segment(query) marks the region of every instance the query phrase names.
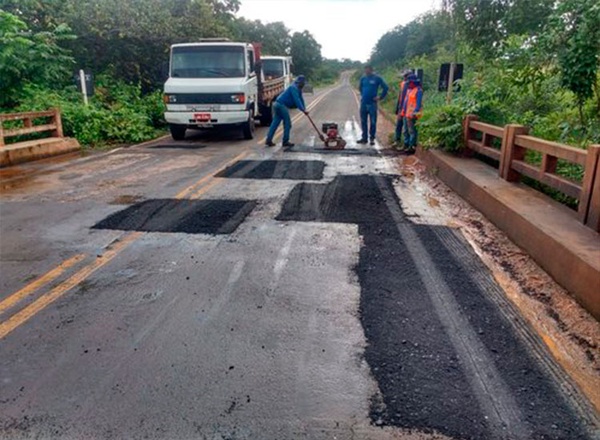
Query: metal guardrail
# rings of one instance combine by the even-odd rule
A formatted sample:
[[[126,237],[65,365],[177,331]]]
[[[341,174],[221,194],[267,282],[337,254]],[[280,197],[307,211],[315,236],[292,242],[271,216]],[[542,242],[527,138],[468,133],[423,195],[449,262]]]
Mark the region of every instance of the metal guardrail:
[[[51,132],[51,137],[63,138],[63,131],[60,110],[56,108],[47,111],[35,112],[10,113],[0,114],[0,147],[4,146],[6,138],[19,136],[43,132]],[[19,128],[4,128],[4,121],[23,121],[23,127]],[[34,124],[41,118],[47,119],[41,124]]]
[[[499,162],[499,176],[509,182],[519,182],[522,176],[526,176],[561,192],[578,200],[578,217],[581,222],[600,233],[600,145],[591,145],[585,150],[558,143],[545,140],[528,135],[528,127],[512,124],[501,127],[495,126],[478,121],[476,115],[468,115],[463,122],[464,145],[469,149]],[[584,170],[584,177],[582,182],[573,181],[557,174],[558,159],[582,166]],[[525,155],[528,150],[535,151],[543,156],[539,167],[525,161]]]

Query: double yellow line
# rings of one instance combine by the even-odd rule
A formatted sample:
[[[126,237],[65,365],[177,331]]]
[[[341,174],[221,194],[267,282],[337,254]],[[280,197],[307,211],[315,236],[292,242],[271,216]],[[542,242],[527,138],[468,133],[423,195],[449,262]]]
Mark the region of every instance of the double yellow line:
[[[0,340],[6,336],[18,327],[84,281],[99,269],[106,265],[130,245],[142,236],[142,232],[127,232],[106,247],[103,253],[97,256],[90,262],[68,278],[55,286],[30,304],[0,323]],[[62,262],[56,267],[0,302],[0,316],[23,301],[31,297],[37,292],[59,278],[70,269],[76,266],[88,257],[84,254],[78,254]],[[200,197],[213,187],[222,181],[214,176],[234,163],[249,155],[251,151],[249,145],[246,150],[221,165],[218,170],[205,176],[178,193],[174,198],[179,199],[190,198],[194,199]],[[308,106],[308,110],[312,110],[317,105],[330,93],[336,89],[331,89],[321,95]],[[296,122],[302,115],[301,113],[292,118],[292,122]],[[278,130],[276,139],[281,136],[282,131]],[[266,141],[266,137],[257,142],[261,144]]]

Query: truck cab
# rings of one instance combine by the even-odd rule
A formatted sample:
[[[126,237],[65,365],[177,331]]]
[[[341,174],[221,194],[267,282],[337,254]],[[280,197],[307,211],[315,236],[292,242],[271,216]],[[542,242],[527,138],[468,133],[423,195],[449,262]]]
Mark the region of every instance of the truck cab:
[[[213,40],[171,45],[169,77],[164,86],[164,101],[166,105],[165,119],[169,125],[174,140],[184,140],[187,128],[202,129],[223,126],[239,126],[245,139],[252,139],[254,135],[254,118],[258,115],[259,81],[256,71],[257,52],[254,46],[248,43],[232,42],[225,39]]]
[[[284,78],[285,83],[284,84],[285,88],[291,85],[292,79],[291,67],[292,65],[292,58],[287,56],[261,56],[263,81],[269,81],[278,78]]]

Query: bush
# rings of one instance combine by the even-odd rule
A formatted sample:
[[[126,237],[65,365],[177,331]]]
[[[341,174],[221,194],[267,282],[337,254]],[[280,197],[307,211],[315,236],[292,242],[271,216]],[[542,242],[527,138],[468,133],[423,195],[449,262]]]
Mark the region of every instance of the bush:
[[[139,87],[99,77],[95,96],[89,99],[89,105],[85,106],[80,95],[73,85],[60,91],[56,91],[31,85],[25,86],[17,111],[34,111],[57,107],[61,109],[64,131],[67,136],[75,137],[82,145],[93,147],[116,143],[134,143],[151,139],[156,136],[158,129],[164,127],[162,98],[159,91],[143,97]]]
[[[460,151],[463,147],[463,120],[468,113],[465,108],[455,104],[441,106],[434,111],[425,112],[421,124],[421,136],[423,140],[422,145],[427,148],[440,148],[446,151],[453,152]]]

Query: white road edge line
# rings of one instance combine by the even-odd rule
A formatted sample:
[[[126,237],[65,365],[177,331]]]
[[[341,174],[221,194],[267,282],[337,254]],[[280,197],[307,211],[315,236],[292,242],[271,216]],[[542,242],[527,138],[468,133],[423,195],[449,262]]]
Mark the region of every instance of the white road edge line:
[[[467,319],[462,313],[453,293],[438,269],[412,226],[403,222],[403,215],[383,177],[376,177],[376,181],[396,225],[398,231],[418,271],[427,293],[431,300],[440,321],[445,329],[465,371],[470,387],[490,425],[492,438],[496,439],[525,440],[531,437],[522,419],[522,414],[516,401],[498,371],[485,346],[481,341]]]

